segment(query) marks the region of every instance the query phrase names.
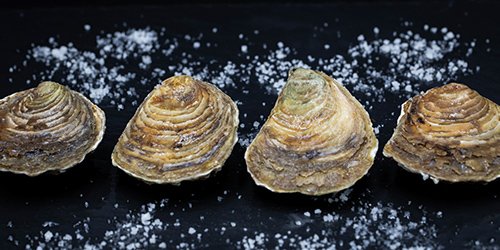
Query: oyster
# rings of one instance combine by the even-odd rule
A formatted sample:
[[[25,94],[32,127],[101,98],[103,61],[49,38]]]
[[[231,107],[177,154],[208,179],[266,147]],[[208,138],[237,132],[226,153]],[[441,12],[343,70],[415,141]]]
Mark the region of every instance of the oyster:
[[[238,112],[237,106],[229,97],[216,87],[210,84],[185,75],[168,78],[156,87],[145,99],[127,125],[113,151],[112,156],[112,163],[127,173],[148,183],[166,183],[177,184],[185,180],[192,180],[204,177],[208,177],[210,173],[218,171],[229,156],[237,140]]]
[[[463,84],[451,83],[441,87],[431,89],[424,93],[416,96],[404,103],[394,133],[384,148],[383,153],[386,157],[391,157],[407,170],[430,178],[437,183],[440,179],[451,182],[470,181],[490,181],[500,176],[500,107],[494,103]]]
[[[289,73],[289,77],[274,106],[267,120],[256,137],[246,150],[245,157],[248,170],[256,184],[263,186],[275,192],[298,192],[309,195],[320,195],[339,191],[349,187],[366,174],[373,163],[378,146],[368,113],[356,99],[346,89],[333,79],[321,72],[300,68],[292,68]]]
[[[83,161],[85,155],[94,150],[102,140],[105,128],[105,115],[103,111],[78,92],[73,91],[55,82],[42,82],[35,88],[15,93],[0,100],[0,170],[35,176],[47,171],[53,170],[61,172]]]

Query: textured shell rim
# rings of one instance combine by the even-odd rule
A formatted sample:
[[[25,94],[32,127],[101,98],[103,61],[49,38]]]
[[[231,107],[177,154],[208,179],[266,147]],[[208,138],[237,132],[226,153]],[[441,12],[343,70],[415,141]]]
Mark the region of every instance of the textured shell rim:
[[[264,183],[258,180],[250,170],[247,166],[247,172],[250,174],[256,185],[264,187],[269,190],[276,193],[299,193],[307,195],[319,196],[338,192],[342,191],[351,187],[358,181],[367,174],[373,164],[374,161],[379,148],[379,142],[374,132],[372,123],[370,119],[368,119],[369,127],[372,128],[371,132],[374,134],[373,138],[375,142],[374,146],[371,150],[367,157],[369,158],[372,163],[370,167],[366,169],[364,173],[357,179],[353,181],[350,185],[344,186],[337,189],[330,190],[327,192],[314,193],[302,192],[298,190],[282,190],[284,189],[276,190],[271,187],[271,186]],[[341,87],[343,87],[343,85],[333,78],[331,77],[329,78],[336,84]],[[363,108],[364,113],[369,117],[369,113]],[[357,102],[357,100],[353,95],[353,97]],[[248,152],[248,147],[247,150]]]
[[[92,147],[87,150],[88,151],[72,163],[62,168],[48,168],[44,170],[35,173],[31,173],[27,171],[21,171],[2,169],[0,167],[0,171],[5,172],[10,172],[16,174],[23,174],[32,177],[38,176],[47,172],[62,173],[70,168],[75,166],[84,161],[85,157],[96,149],[101,142],[103,138],[106,127],[106,119],[104,111],[94,104],[87,98],[82,94],[76,91],[69,89],[67,91],[71,91],[76,94],[83,99],[86,103],[91,105],[91,107],[94,107],[97,113],[93,115],[99,119],[97,120],[102,120],[102,128],[97,136],[97,139]],[[5,97],[0,100],[0,102],[5,101],[13,96],[20,92],[17,92]]]
[[[407,171],[413,173],[421,175],[424,181],[428,179],[432,180],[434,184],[438,184],[440,181],[453,183],[464,182],[483,182],[488,183],[495,180],[500,177],[500,174],[491,178],[482,180],[468,180],[448,179],[437,176],[420,170],[416,170],[397,160],[390,154],[389,154],[384,151],[382,152],[385,157],[393,159],[398,165]],[[402,103],[400,110],[400,114],[398,117],[396,127],[394,128],[394,132],[396,130],[397,126],[399,126],[405,114],[405,107],[412,104],[413,97]],[[394,135],[393,135],[386,144],[390,143]]]
[[[226,157],[220,161],[218,165],[207,171],[196,175],[192,175],[170,181],[166,180],[162,180],[153,178],[147,178],[141,175],[136,174],[119,165],[116,161],[113,152],[111,155],[112,165],[122,170],[129,175],[142,181],[149,184],[158,184],[165,185],[163,184],[179,185],[184,181],[193,181],[210,177],[211,175],[216,173],[220,171],[228,158],[229,158],[233,150],[235,145],[239,139],[237,130],[239,123],[239,111],[238,107],[231,97],[223,92],[213,84],[206,82],[206,83],[210,84],[225,95],[231,100],[231,106],[235,108],[234,131],[233,142]],[[155,85],[152,92],[151,90],[144,99],[145,100],[149,99],[153,94],[154,90],[161,87],[162,83]],[[127,122],[127,126],[131,125],[132,119]],[[135,111],[134,116],[139,112],[139,108]]]
[[[230,148],[231,152],[228,153],[228,157],[222,161],[219,161],[218,165],[208,171],[201,173],[197,175],[191,175],[184,178],[179,178],[174,181],[162,180],[150,178],[146,178],[143,176],[134,173],[124,168],[118,164],[115,160],[114,155],[112,155],[112,164],[122,170],[129,175],[149,184],[165,184],[180,185],[181,182],[186,181],[192,181],[200,179],[207,178],[212,175],[220,171],[232,152],[236,143],[238,140],[238,135],[236,131],[234,137],[232,144]]]

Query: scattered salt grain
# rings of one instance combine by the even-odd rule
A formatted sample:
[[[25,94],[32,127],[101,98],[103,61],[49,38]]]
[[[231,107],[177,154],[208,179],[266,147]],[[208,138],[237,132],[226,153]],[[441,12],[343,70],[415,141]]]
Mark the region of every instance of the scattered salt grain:
[[[241,52],[246,53],[248,52],[248,46],[246,45],[242,45],[241,48]]]
[[[51,231],[48,231],[44,234],[44,238],[46,242],[48,242],[52,239],[54,235]]]

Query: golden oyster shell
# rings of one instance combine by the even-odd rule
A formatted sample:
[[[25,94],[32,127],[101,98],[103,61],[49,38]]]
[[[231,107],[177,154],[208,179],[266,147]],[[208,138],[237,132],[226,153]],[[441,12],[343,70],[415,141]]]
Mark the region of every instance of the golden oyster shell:
[[[245,158],[249,173],[257,184],[265,187],[275,192],[298,192],[309,195],[320,195],[339,191],[349,187],[366,174],[373,163],[378,146],[368,113],[356,99],[346,89],[333,79],[321,72],[300,68],[295,68],[289,71],[289,77],[275,104],[270,115],[256,137],[246,150]]]
[[[0,170],[35,176],[47,171],[55,170],[61,172],[83,161],[85,155],[94,150],[102,140],[105,128],[105,115],[103,111],[78,92],[73,91],[55,82],[42,82],[35,88],[15,93],[0,100]]]
[[[407,170],[430,178],[436,183],[440,180],[453,182],[470,181],[490,181],[500,176],[500,107],[496,104],[479,94],[465,85],[455,83],[451,83],[438,88],[434,88],[407,101],[402,106],[401,115],[398,119],[398,123],[393,135],[385,146],[383,152],[385,156],[391,157]]]
[[[210,173],[219,171],[231,152],[233,147],[237,141],[238,111],[236,104],[229,97],[216,87],[210,84],[184,75],[169,78],[156,87],[145,99],[127,125],[112,153],[112,163],[127,173],[148,183],[166,183],[177,184],[185,180],[192,180],[204,177],[208,177]]]

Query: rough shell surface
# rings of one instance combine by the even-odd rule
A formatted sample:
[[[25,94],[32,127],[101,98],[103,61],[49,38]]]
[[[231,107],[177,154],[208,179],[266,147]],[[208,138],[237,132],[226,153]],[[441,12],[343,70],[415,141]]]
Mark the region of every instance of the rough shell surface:
[[[234,102],[225,94],[214,85],[183,75],[169,78],[156,87],[145,99],[127,125],[113,151],[112,156],[113,164],[133,176],[149,183],[166,183],[177,184],[185,180],[193,180],[208,176],[213,172],[219,171],[230,154],[237,140],[238,110]]]
[[[366,174],[373,163],[378,146],[378,142],[375,137],[369,115],[359,102],[342,86],[332,78],[320,72],[301,68],[295,68],[289,71],[289,77],[268,118],[256,137],[249,146],[245,154],[245,158],[249,173],[257,184],[265,187],[275,192],[297,192],[309,195],[320,195],[339,191],[349,187]]]
[[[0,100],[0,170],[35,176],[47,171],[62,171],[83,161],[85,155],[94,150],[102,140],[105,128],[105,116],[103,111],[82,95],[54,82],[42,82],[35,88],[15,93]]]
[[[424,93],[416,96],[404,103],[394,133],[384,148],[383,152],[385,156],[394,158],[403,168],[409,171],[422,174],[423,176],[432,178],[436,183],[440,180],[452,182],[471,181],[490,181],[500,176],[500,107],[488,99],[483,97],[477,92],[462,84],[452,83],[440,87],[431,89]]]

